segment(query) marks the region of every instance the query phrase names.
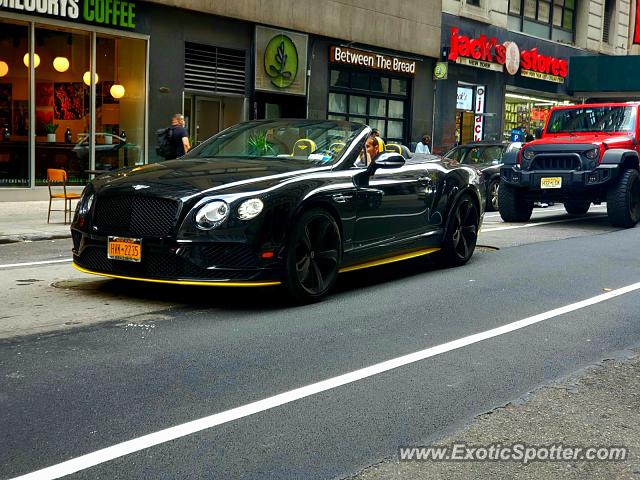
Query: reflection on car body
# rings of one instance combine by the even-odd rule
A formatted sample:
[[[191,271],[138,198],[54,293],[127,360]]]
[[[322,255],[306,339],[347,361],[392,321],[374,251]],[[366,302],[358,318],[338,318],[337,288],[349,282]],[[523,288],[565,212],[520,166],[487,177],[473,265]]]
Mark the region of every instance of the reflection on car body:
[[[303,302],[321,299],[331,288],[339,273],[435,253],[448,265],[463,265],[473,253],[483,213],[482,194],[483,178],[477,170],[440,158],[407,158],[392,152],[379,155],[368,167],[355,165],[371,129],[365,125],[340,121],[294,120],[272,120],[241,123],[209,139],[179,159],[114,172],[89,182],[80,200],[72,226],[74,265],[83,271],[105,276],[155,282],[198,284],[221,286],[259,286],[282,285],[292,297]],[[142,245],[139,258],[109,258],[110,237]]]

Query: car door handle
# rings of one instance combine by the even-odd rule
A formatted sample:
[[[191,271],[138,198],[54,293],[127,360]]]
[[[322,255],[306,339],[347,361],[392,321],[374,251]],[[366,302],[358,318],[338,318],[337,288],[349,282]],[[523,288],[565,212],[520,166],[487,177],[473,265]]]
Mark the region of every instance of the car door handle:
[[[349,195],[337,194],[332,196],[333,200],[337,203],[346,203],[353,198],[353,195]]]
[[[426,185],[430,183],[431,183],[431,179],[429,177],[425,176],[420,176],[422,177],[418,177],[418,183],[423,184],[421,185]]]

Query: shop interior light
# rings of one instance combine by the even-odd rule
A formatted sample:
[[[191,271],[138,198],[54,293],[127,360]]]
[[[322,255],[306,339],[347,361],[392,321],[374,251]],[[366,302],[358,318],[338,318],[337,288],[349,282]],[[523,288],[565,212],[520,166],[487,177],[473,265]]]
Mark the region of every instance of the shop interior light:
[[[546,105],[570,104],[572,102],[566,101],[562,101],[542,98],[510,93],[506,93],[504,97],[509,98],[523,100],[534,102],[541,102]]]
[[[83,76],[83,82],[88,86],[90,86],[90,80],[91,76],[90,71],[86,71]],[[96,72],[94,78],[94,84],[97,84],[99,81],[99,76]]]
[[[30,64],[30,58],[29,53],[26,53],[23,57],[23,61],[24,65],[28,68]],[[40,58],[38,54],[34,52],[34,68],[38,67],[40,63]]]
[[[123,85],[118,82],[118,64],[119,60],[118,51],[118,41],[116,38],[115,43],[115,59],[116,63],[115,67],[116,76],[115,83],[111,86],[110,90],[110,94],[111,94],[113,98],[118,99],[122,98],[125,94],[125,89]]]
[[[0,61],[0,77],[3,77],[7,75],[9,70],[9,67],[7,63],[3,61]]]
[[[125,93],[125,89],[123,85],[119,84],[113,84],[110,89],[110,94],[111,94],[113,98],[118,99],[123,97]]]
[[[65,72],[69,69],[70,65],[69,61],[66,57],[62,57],[58,56],[60,57],[55,57],[53,61],[53,66],[55,70],[61,73]]]

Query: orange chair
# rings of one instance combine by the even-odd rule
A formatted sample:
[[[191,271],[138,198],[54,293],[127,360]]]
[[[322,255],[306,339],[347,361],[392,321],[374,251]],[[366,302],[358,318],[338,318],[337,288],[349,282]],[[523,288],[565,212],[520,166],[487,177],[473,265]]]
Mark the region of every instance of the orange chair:
[[[50,198],[49,201],[49,206],[47,223],[50,223],[50,215],[51,211],[63,211],[61,210],[56,210],[51,208],[53,199],[64,199],[65,225],[67,222],[67,211],[69,216],[69,222],[71,222],[71,200],[80,198],[80,194],[74,193],[67,193],[66,187],[67,179],[67,174],[65,170],[61,169],[47,169],[47,180]],[[56,188],[62,187],[62,193],[54,193],[51,187]]]

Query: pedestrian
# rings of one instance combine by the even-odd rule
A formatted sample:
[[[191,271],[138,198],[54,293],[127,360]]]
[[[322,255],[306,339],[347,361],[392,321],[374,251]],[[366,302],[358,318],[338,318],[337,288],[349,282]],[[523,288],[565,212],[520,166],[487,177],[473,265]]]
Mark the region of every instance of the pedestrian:
[[[185,127],[185,120],[183,114],[175,114],[172,118],[170,127],[171,131],[170,142],[171,150],[170,155],[165,159],[173,159],[181,157],[187,153],[190,149],[190,145],[187,131]]]
[[[380,134],[378,129],[374,128],[373,127],[371,134],[374,137],[380,137]]]
[[[419,153],[430,154],[431,152],[430,146],[431,142],[431,137],[428,135],[424,135],[421,140],[421,141],[417,143],[415,150],[415,153]]]

